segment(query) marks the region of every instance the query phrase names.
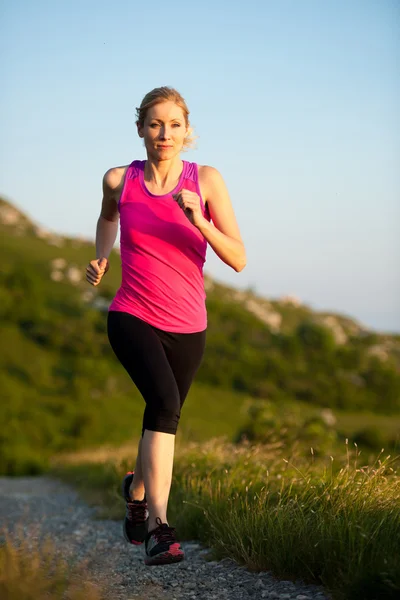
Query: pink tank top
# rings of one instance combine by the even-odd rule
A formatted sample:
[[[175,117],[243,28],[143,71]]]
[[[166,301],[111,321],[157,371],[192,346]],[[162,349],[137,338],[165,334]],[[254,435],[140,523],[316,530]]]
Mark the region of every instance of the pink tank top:
[[[196,192],[200,196],[202,209],[205,218],[211,219],[202,199],[198,181],[198,168],[196,163],[183,162],[183,170],[176,188],[166,195],[154,195],[147,190],[144,179],[144,171],[145,161],[134,161],[127,169],[119,203],[120,221],[120,239],[122,274],[122,282],[109,308],[110,311],[123,311],[131,314],[164,331],[183,333],[192,333],[202,331],[207,328],[207,319],[203,273],[203,267],[206,257],[207,241],[197,228],[192,225],[172,196],[183,188]]]

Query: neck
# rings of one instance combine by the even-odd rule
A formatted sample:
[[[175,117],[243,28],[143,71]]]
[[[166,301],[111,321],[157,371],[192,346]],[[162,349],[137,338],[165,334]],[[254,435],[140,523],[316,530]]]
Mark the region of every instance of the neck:
[[[170,160],[160,161],[155,160],[151,157],[148,157],[145,164],[144,173],[145,182],[151,182],[156,187],[162,189],[168,187],[179,179],[183,168],[183,162],[178,155]]]

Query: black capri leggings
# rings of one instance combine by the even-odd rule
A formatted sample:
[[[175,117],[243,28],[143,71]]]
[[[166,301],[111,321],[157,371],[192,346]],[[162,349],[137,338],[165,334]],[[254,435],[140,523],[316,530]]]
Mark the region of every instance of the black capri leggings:
[[[176,434],[182,407],[196,373],[201,363],[205,348],[206,330],[196,333],[183,334],[163,331],[126,312],[109,311],[107,322],[108,337],[113,351],[128,373],[142,395],[146,403],[143,419],[142,437],[145,429],[167,433]]]

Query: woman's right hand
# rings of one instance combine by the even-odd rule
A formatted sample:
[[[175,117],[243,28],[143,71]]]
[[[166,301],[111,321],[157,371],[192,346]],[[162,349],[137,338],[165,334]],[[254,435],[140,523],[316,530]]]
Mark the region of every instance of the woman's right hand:
[[[102,278],[109,268],[109,261],[104,256],[100,259],[91,260],[86,269],[86,279],[91,285],[96,286],[101,282]]]

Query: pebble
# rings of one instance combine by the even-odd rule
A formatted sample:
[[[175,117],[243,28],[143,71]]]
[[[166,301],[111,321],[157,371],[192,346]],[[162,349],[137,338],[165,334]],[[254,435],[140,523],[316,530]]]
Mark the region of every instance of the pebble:
[[[6,526],[11,536],[23,514],[25,538],[41,540],[50,535],[57,542],[56,546],[66,559],[84,559],[90,576],[98,581],[105,591],[105,596],[113,600],[130,600],[150,597],[154,600],[270,600],[330,600],[321,586],[308,585],[301,582],[279,581],[269,572],[253,573],[230,558],[207,561],[211,550],[203,547],[196,540],[181,542],[185,553],[185,561],[172,565],[157,567],[147,567],[143,564],[144,547],[127,544],[123,538],[121,522],[99,519],[95,508],[88,507],[73,489],[60,482],[44,477],[6,478],[0,476],[0,519]]]

